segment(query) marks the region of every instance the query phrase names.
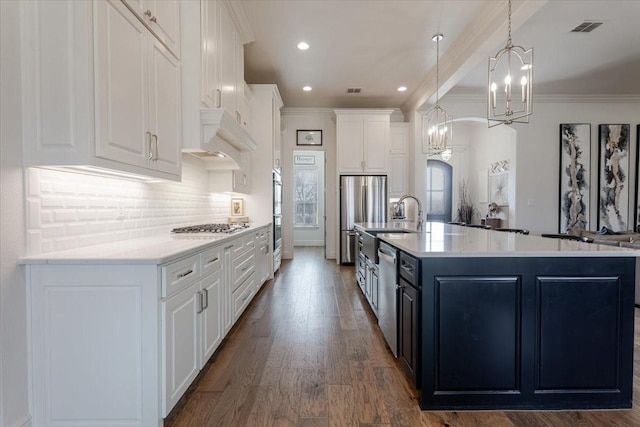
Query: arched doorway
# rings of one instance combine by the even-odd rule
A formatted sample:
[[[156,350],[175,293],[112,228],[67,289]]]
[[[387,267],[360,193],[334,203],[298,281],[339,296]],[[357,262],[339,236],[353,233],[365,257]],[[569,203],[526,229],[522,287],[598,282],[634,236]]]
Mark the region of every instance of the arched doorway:
[[[452,166],[446,162],[437,160],[428,160],[426,170],[426,204],[425,209],[427,221],[447,222],[451,221],[452,211]]]

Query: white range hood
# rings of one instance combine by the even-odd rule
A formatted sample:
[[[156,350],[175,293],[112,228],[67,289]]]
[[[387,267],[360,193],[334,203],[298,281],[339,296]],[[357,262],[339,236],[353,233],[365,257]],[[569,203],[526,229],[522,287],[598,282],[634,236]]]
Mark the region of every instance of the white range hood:
[[[254,150],[257,146],[250,134],[241,126],[232,117],[225,109],[200,109],[200,141],[183,141],[183,152],[187,152],[197,157],[204,159],[207,169],[228,170],[239,169],[241,164],[241,152]]]

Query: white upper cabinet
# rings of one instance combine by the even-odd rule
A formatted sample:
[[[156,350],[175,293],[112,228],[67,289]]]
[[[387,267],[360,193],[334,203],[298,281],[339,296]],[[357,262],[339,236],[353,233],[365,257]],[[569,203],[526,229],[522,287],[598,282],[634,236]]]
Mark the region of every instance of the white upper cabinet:
[[[387,173],[389,168],[388,157],[390,134],[390,115],[393,110],[335,110],[336,114],[338,166],[338,173]]]
[[[180,180],[181,114],[181,64],[167,49],[121,1],[114,0],[90,2],[68,1],[55,2],[22,2],[25,40],[23,51],[25,100],[25,165],[89,169],[110,174],[109,170],[145,177]]]
[[[151,30],[162,43],[178,58],[180,58],[180,9],[179,0],[123,0],[129,7]]]
[[[408,146],[409,132],[408,123],[390,123],[391,145],[389,157],[390,166],[388,183],[389,187],[389,197],[398,197],[408,193],[409,182],[408,159]]]
[[[215,0],[211,1],[203,1],[200,6],[202,47],[201,70],[201,100],[205,108],[223,108],[240,125],[247,129],[246,121],[243,115],[245,107],[244,56],[244,43],[241,35],[237,28],[230,9],[230,3],[222,0]]]
[[[238,151],[255,150],[255,143],[249,132],[250,120],[247,104],[251,94],[245,92],[244,71],[244,45],[252,40],[252,35],[239,30],[248,26],[239,24],[244,17],[241,3],[225,0],[210,0],[206,1],[180,1],[180,14],[182,21],[182,53],[183,79],[182,83],[183,97],[182,116],[185,123],[183,130],[183,150],[193,152],[221,152],[227,154],[239,166],[241,161]]]

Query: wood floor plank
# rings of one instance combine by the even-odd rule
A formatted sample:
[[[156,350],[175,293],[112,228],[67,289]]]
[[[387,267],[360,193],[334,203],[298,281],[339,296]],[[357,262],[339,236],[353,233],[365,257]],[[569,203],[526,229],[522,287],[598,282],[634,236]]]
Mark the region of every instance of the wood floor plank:
[[[299,413],[300,417],[309,418],[326,418],[328,415],[328,399],[327,395],[326,370],[322,369],[297,369],[297,391],[300,396],[300,404]]]
[[[266,283],[211,360],[165,421],[165,427],[228,426],[288,426],[309,427],[344,426],[435,427],[640,427],[640,309],[635,308],[635,333],[633,409],[614,411],[421,411],[418,404],[418,393],[412,387],[387,347],[374,316],[355,281],[352,266],[337,266],[333,260],[325,260],[321,248],[296,248],[295,260],[283,260],[281,269],[273,281]]]
[[[329,423],[329,427],[355,427],[360,425],[356,414],[355,402],[355,394],[351,385],[328,385],[327,390],[328,397]]]

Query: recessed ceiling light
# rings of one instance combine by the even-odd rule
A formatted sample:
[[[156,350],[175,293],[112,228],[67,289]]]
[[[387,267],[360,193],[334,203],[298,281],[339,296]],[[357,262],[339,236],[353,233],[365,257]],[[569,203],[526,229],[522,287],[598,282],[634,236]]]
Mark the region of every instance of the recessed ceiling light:
[[[300,50],[306,50],[310,48],[309,44],[303,41],[297,44],[297,48]]]
[[[312,87],[308,86],[304,86],[303,89],[305,91],[311,91],[312,89]]]
[[[403,86],[401,86],[397,88],[397,91],[402,92],[406,91],[407,89],[407,87]]]

